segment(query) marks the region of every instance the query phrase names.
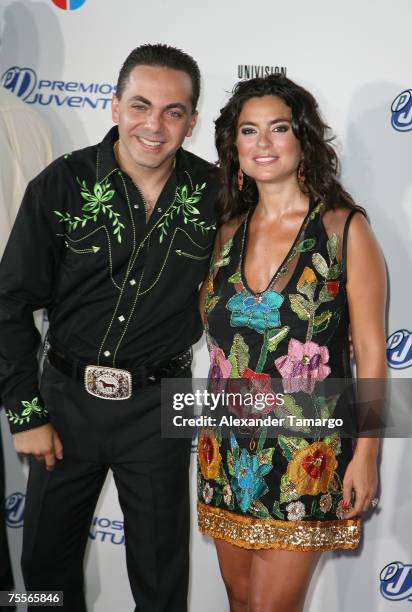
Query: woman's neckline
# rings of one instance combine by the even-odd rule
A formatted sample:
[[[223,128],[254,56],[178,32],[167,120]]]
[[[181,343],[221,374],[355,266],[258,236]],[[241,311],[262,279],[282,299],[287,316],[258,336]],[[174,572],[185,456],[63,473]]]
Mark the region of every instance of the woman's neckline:
[[[293,242],[290,248],[286,254],[283,260],[278,267],[273,275],[266,288],[262,291],[256,292],[251,289],[247,281],[245,271],[245,262],[248,238],[249,236],[249,225],[254,212],[256,210],[256,206],[250,209],[247,214],[244,221],[244,229],[241,248],[240,259],[240,272],[242,283],[246,290],[252,295],[257,297],[262,295],[268,291],[276,281],[279,274],[286,264],[301,236],[305,228],[314,207],[313,199],[309,197],[308,210],[300,226]]]

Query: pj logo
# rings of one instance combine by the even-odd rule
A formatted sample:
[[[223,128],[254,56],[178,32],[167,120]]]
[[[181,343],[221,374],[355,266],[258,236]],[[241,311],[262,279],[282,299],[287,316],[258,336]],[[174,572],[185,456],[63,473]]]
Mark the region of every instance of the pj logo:
[[[19,528],[23,526],[24,513],[25,505],[25,495],[19,492],[15,492],[6,499],[5,504],[5,517],[6,525],[11,528]]]
[[[410,89],[402,92],[396,97],[392,103],[391,109],[392,113],[391,118],[391,122],[394,129],[398,131],[408,131],[412,130],[412,89]]]
[[[412,366],[412,333],[404,328],[393,333],[387,340],[387,348],[386,352],[388,365],[392,368],[397,369],[404,369]]]
[[[412,602],[412,565],[408,564],[404,564],[398,561],[399,562],[392,562],[382,569],[380,576],[380,592],[386,599],[394,601],[407,600]]]
[[[26,100],[31,94],[37,83],[37,77],[35,72],[30,68],[22,68],[15,66],[8,69],[2,76],[1,83],[5,88],[13,92],[23,100]]]

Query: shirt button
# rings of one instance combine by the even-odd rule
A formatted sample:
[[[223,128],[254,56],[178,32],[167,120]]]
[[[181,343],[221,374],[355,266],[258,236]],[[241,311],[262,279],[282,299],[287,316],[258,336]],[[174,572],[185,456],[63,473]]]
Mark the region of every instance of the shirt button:
[[[111,355],[110,351],[106,350],[104,353],[104,355],[105,357],[109,357]]]
[[[134,207],[135,209],[139,209],[139,205],[137,204],[135,204]]]
[[[132,279],[129,281],[130,285],[134,286],[136,284],[136,280],[134,279]]]
[[[158,213],[162,213],[162,208],[158,208],[157,211]]]
[[[125,321],[125,317],[122,315],[121,314],[118,318],[118,319],[121,323]]]

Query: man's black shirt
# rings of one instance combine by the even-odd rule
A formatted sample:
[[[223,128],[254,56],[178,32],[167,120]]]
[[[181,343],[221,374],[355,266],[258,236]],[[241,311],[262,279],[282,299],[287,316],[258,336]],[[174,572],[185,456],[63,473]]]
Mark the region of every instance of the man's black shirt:
[[[32,311],[45,307],[48,311],[51,338],[65,348],[65,353],[86,363],[131,369],[135,366],[151,364],[180,352],[200,338],[202,331],[197,302],[197,288],[206,275],[216,228],[214,208],[218,183],[210,164],[181,148],[177,153],[175,166],[149,218],[140,190],[118,166],[112,149],[119,133],[114,126],[100,144],[74,152],[55,161],[29,184],[0,266],[0,376],[2,400],[13,432],[40,426],[47,421],[47,413],[38,388],[38,362],[39,336],[33,324]]]

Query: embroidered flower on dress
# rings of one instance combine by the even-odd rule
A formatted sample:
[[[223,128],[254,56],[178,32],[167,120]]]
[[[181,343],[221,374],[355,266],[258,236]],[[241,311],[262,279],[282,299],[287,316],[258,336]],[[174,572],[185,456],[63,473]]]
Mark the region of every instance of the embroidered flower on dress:
[[[321,496],[319,503],[320,508],[323,513],[329,512],[332,506],[332,499],[331,495],[328,493]]]
[[[263,478],[266,475],[274,468],[271,464],[260,464],[256,455],[250,455],[244,447],[239,455],[239,447],[236,440],[231,433],[231,441],[232,451],[235,457],[234,464],[234,476],[231,483],[231,487],[236,496],[240,508],[244,513],[248,510],[253,501],[257,500],[269,490]]]
[[[203,498],[206,504],[209,504],[211,501],[213,497],[213,494],[214,490],[210,485],[209,483],[206,483],[204,488],[203,491]]]
[[[223,499],[226,505],[229,506],[231,502],[233,495],[231,487],[228,484],[224,486],[223,491]]]
[[[208,429],[203,429],[200,434],[197,448],[198,460],[201,472],[203,476],[206,480],[213,480],[217,478],[220,472],[221,458],[218,441],[213,431]]]
[[[243,372],[242,377],[248,379],[252,381],[256,390],[263,392],[267,391],[266,392],[271,390],[270,382],[271,378],[269,373],[255,372],[249,368],[245,368]]]
[[[296,339],[290,339],[288,347],[288,354],[275,359],[275,365],[282,376],[284,389],[286,393],[295,393],[301,391],[308,393],[312,393],[314,389],[316,382],[324,380],[331,372],[330,368],[326,365],[329,359],[329,352],[326,346],[321,347],[317,344],[313,342],[302,343]]]
[[[218,268],[226,266],[230,263],[230,259],[229,254],[231,249],[233,245],[233,237],[231,237],[222,247],[220,251],[219,256],[213,261],[212,259],[213,267]]]
[[[311,268],[307,267],[305,267],[297,283],[297,286],[298,290],[302,288],[305,283],[312,284],[316,283],[317,282],[317,278],[315,274]]]
[[[346,518],[346,514],[345,510],[343,506],[343,500],[340,500],[337,506],[336,511],[336,515],[338,519],[343,520]]]
[[[294,484],[299,495],[316,495],[322,492],[326,493],[334,473],[337,466],[337,461],[333,449],[327,444],[323,442],[316,442],[296,452],[288,465],[287,472],[289,478]]]
[[[250,381],[250,386],[248,391],[256,402],[255,397],[258,393],[260,396],[259,401],[262,402],[261,398],[273,393],[271,385],[271,378],[270,374],[256,372],[246,367],[241,377]],[[269,405],[262,408],[257,406],[256,410],[258,414],[266,414],[273,411],[273,405]]]
[[[207,330],[208,327],[208,322],[207,317],[219,301],[219,296],[214,295],[213,276],[211,272],[208,277],[207,290],[205,295],[203,307],[204,317],[204,325]]]
[[[263,293],[255,296],[248,291],[244,290],[236,294],[229,299],[226,306],[232,312],[230,321],[232,326],[247,326],[262,334],[269,328],[274,328],[280,326],[280,320],[279,309],[285,298],[275,291],[269,289]]]
[[[327,281],[326,284],[327,289],[330,294],[335,298],[339,290],[339,285],[340,285],[339,281],[335,281],[337,280],[333,281]]]
[[[228,379],[230,375],[232,367],[231,363],[227,360],[224,351],[213,344],[210,350],[210,362],[209,381],[211,389],[210,390],[214,392],[221,392],[224,388],[226,379]]]
[[[298,501],[297,502],[293,502],[288,504],[286,507],[287,513],[288,511],[287,518],[289,520],[302,520],[306,513],[304,504],[302,502]]]

